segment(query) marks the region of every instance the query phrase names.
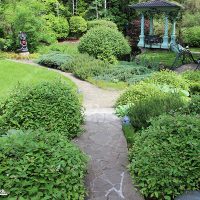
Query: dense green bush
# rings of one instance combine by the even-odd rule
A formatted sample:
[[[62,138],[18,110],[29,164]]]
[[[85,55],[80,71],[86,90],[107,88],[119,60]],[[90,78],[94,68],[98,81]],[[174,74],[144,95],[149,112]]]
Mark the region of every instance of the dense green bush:
[[[136,59],[139,63],[140,64],[145,66],[149,68],[157,68],[155,69],[162,68],[171,68],[175,60],[176,56],[177,55],[173,52],[157,51],[153,52],[151,51],[147,51],[145,52],[140,54],[136,56]],[[180,63],[177,64],[181,64],[181,61]]]
[[[195,116],[179,115],[173,116],[165,115],[151,120],[151,126],[140,133],[136,134],[134,140],[134,144],[130,153],[130,160],[131,162],[129,167],[135,184],[139,187],[142,194],[147,198],[163,200],[170,200],[188,190],[200,190],[200,161],[199,157],[200,153],[200,124],[199,118]]]
[[[184,90],[188,90],[189,88],[188,82],[182,77],[176,73],[172,71],[166,70],[162,70],[164,71],[154,73],[149,79],[145,80],[145,82],[161,85],[168,85],[172,87],[179,88]]]
[[[56,34],[57,39],[63,39],[67,38],[67,37],[69,34],[69,26],[68,22],[66,18],[59,16],[61,17],[57,17],[52,14],[51,14],[44,16],[44,20],[45,19],[47,24]]]
[[[116,103],[117,107],[119,105],[126,105],[130,103],[133,104],[137,102],[150,97],[150,96],[154,96],[162,94],[161,90],[155,85],[154,84],[150,84],[142,82],[135,85],[129,87],[118,99]]]
[[[200,71],[187,71],[182,74],[183,78],[187,79],[189,84],[190,93],[193,94],[200,94]]]
[[[196,95],[192,95],[190,104],[189,105],[189,109],[191,113],[196,113],[200,115],[200,94]]]
[[[129,45],[127,41],[122,34],[122,33],[118,32],[117,30],[106,27],[98,27],[96,28],[90,29],[81,39],[78,48],[81,53],[87,53],[92,56],[96,58],[101,59],[107,61],[111,63],[116,61],[116,59],[123,55],[129,54],[131,50]]]
[[[50,52],[52,53],[42,55],[39,59],[38,62],[39,64],[52,68],[60,69],[61,65],[62,65],[71,61],[72,57],[66,54],[59,52]]]
[[[87,30],[87,23],[85,19],[83,17],[79,16],[72,16],[69,21],[70,27],[70,31],[73,36],[79,37],[83,35],[83,32],[84,34]]]
[[[184,100],[178,95],[180,94],[168,94],[165,93],[161,95],[151,96],[147,98],[137,102],[129,109],[129,114],[131,121],[131,123],[135,129],[141,129],[142,127],[146,128],[149,124],[149,122],[150,118],[158,116],[162,114],[167,113],[171,111],[174,111],[184,106],[185,104]]]
[[[152,71],[152,70],[149,69],[143,66],[136,65],[133,61],[129,63],[124,62],[120,64],[113,67],[94,77],[95,80],[104,80],[108,82],[114,82],[112,83],[121,82],[125,82],[131,84],[138,82],[148,77]]]
[[[86,171],[86,164],[87,160],[85,155],[76,147],[68,142],[65,137],[57,133],[48,133],[42,130],[21,132],[12,130],[4,137],[0,137],[0,155],[1,165],[0,188],[4,190],[8,195],[8,196],[2,199],[11,199],[15,200],[20,199],[36,199],[34,200],[43,199],[53,199],[60,200],[64,199],[73,200],[84,200],[86,191],[84,185],[84,178]]]
[[[61,69],[64,71],[69,71],[73,73],[74,73],[74,75],[83,80],[86,80],[87,78],[96,76],[104,71],[108,68],[110,67],[110,65],[100,60],[98,60],[86,54],[80,54],[73,57],[73,58],[70,63],[69,63],[62,65]]]
[[[65,135],[69,138],[75,137],[79,134],[81,130],[80,126],[83,120],[81,106],[78,96],[75,93],[69,86],[64,83],[60,81],[56,81],[52,82],[46,82],[36,85],[29,87],[20,86],[14,90],[10,97],[6,101],[0,105],[0,135],[4,132],[10,129],[23,129],[21,130],[44,128],[47,132],[56,131]]]
[[[100,19],[102,20],[96,20],[88,21],[88,30],[95,27],[100,26],[109,27],[113,29],[118,29],[116,24],[114,22],[106,20]]]
[[[184,42],[188,45],[192,47],[199,47],[200,45],[200,28],[199,26],[195,26],[190,28],[185,28],[183,31],[183,36]]]

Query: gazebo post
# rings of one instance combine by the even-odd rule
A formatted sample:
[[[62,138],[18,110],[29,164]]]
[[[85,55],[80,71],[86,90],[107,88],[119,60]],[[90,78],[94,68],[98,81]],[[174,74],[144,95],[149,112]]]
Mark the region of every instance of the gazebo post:
[[[153,16],[151,14],[150,19],[150,30],[149,35],[153,35],[154,34],[153,21]]]
[[[144,30],[145,24],[144,15],[145,14],[141,13],[141,33],[139,37],[140,37],[140,40],[138,44],[139,47],[144,47],[144,37],[145,39]]]
[[[172,28],[171,41],[170,43],[174,43],[175,45],[176,41],[176,19],[174,19],[172,24]]]
[[[169,43],[168,38],[169,40],[168,35],[168,16],[166,12],[165,14],[165,20],[164,29],[164,33],[163,42],[161,47],[165,49],[168,49],[169,48],[168,45],[169,44],[168,41]]]

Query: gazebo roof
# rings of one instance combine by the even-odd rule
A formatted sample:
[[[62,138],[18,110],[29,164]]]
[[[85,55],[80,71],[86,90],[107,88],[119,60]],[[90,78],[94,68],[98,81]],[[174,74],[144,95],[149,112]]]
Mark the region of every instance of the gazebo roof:
[[[180,9],[180,6],[176,5],[178,4],[173,3],[163,0],[151,0],[153,1],[144,2],[131,5],[130,6],[131,8],[138,9],[148,9],[155,8],[153,9],[158,8],[167,8],[171,9],[170,8],[174,9],[175,8]]]

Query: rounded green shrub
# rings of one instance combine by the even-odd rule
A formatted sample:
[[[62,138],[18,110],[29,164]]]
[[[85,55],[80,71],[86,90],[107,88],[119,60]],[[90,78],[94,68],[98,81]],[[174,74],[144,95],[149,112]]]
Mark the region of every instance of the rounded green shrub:
[[[69,34],[69,24],[66,18],[62,17],[61,16],[57,17],[52,14],[48,14],[50,15],[45,15],[44,18],[46,20],[47,24],[56,34],[57,39],[63,39],[67,38],[67,37]]]
[[[137,102],[130,108],[128,114],[131,120],[131,123],[135,129],[139,129],[148,127],[149,123],[149,120],[153,117],[159,116],[159,115],[170,112],[175,111],[182,107],[186,105],[186,102],[182,99],[180,95],[175,93],[173,94],[164,93],[154,96],[150,96],[147,98]]]
[[[155,85],[154,84],[150,84],[142,82],[139,83],[129,87],[118,99],[116,103],[117,106],[121,105],[134,104],[139,101],[143,100],[152,96],[156,96],[162,94],[161,90]]]
[[[108,27],[98,27],[90,29],[83,37],[82,37],[80,42],[78,48],[81,53],[87,53],[92,56],[96,58],[104,60],[110,62],[115,62],[118,57],[119,59],[119,57],[130,53],[131,49],[128,43],[128,42],[120,32],[114,29],[112,29]]]
[[[200,94],[200,71],[187,71],[182,74],[183,78],[186,78],[184,79],[188,80],[190,93],[193,94]]]
[[[67,63],[71,62],[72,58],[72,57],[66,54],[59,52],[50,52],[52,53],[45,54],[40,57],[38,61],[39,64],[52,68],[60,69],[61,66]]]
[[[184,90],[188,90],[189,89],[189,85],[186,79],[185,79],[176,73],[172,71],[166,70],[162,70],[164,71],[156,72],[150,77],[151,78],[145,80],[145,82],[150,83],[161,85],[168,85],[172,87],[177,88]]]
[[[84,185],[84,178],[86,170],[87,157],[74,145],[67,141],[65,137],[57,133],[48,133],[43,130],[29,131],[11,130],[4,137],[0,137],[0,154],[1,166],[0,187],[7,195],[2,199],[33,199],[37,200],[42,199],[53,200],[61,200],[65,199],[72,200],[84,200],[86,191]]]
[[[188,190],[200,190],[200,161],[199,157],[200,153],[200,122],[198,116],[180,115],[173,116],[167,115],[163,115],[159,117],[151,120],[151,126],[134,136],[134,144],[130,152],[130,164],[129,168],[133,179],[143,195],[148,199],[171,200]]]
[[[100,26],[108,27],[114,29],[118,30],[116,29],[118,29],[117,25],[113,22],[112,21],[104,20],[103,19],[99,20],[95,19],[97,20],[88,21],[88,30],[95,27]]]
[[[70,31],[73,36],[79,37],[83,35],[83,32],[84,34],[87,30],[87,22],[83,17],[79,16],[72,16],[69,21],[70,27]]]
[[[185,28],[183,31],[183,39],[186,44],[192,47],[199,47],[200,45],[200,26],[196,26],[189,28]]]
[[[83,120],[82,113],[82,108],[78,97],[73,89],[65,83],[63,83],[60,81],[56,81],[52,82],[46,82],[40,83],[31,87],[18,86],[8,98],[5,102],[0,105],[0,135],[4,132],[10,129],[23,129],[21,130],[44,128],[47,132],[55,131],[65,135],[69,138],[72,138],[78,135],[81,131],[80,126]]]

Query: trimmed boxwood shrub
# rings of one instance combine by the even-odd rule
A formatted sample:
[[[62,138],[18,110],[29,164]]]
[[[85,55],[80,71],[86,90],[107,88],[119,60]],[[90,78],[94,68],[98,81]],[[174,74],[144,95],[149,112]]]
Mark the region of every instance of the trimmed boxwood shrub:
[[[148,199],[170,200],[188,190],[200,190],[200,161],[199,157],[200,153],[200,125],[198,116],[180,115],[173,116],[165,115],[151,120],[151,126],[134,136],[134,144],[130,152],[130,164],[129,168],[133,179],[135,183],[139,188],[142,194]]]
[[[164,93],[163,95],[150,96],[147,98],[137,102],[129,109],[129,114],[131,121],[131,123],[135,129],[141,129],[142,127],[146,128],[149,124],[149,120],[153,117],[159,116],[159,115],[170,112],[170,111],[174,111],[184,106],[187,103],[180,96],[180,95],[175,93],[173,94]]]
[[[84,32],[85,33],[87,30],[87,22],[83,17],[79,16],[72,16],[69,21],[70,27],[70,31],[73,36],[78,37],[82,36]]]
[[[118,28],[116,24],[114,22],[106,20],[100,19],[102,20],[96,20],[88,21],[88,30],[95,27],[100,26],[109,27],[113,29],[116,29],[117,31]]]
[[[38,61],[38,64],[40,64],[51,68],[60,69],[61,65],[62,65],[71,61],[72,57],[66,54],[59,52],[50,52],[52,53],[45,54],[40,57]]]
[[[166,70],[162,70],[164,71],[157,72],[152,75],[149,79],[145,80],[145,82],[150,83],[161,85],[168,85],[172,87],[179,88],[184,90],[188,90],[189,89],[189,85],[186,79],[185,79],[176,73],[172,71]]]
[[[129,87],[118,99],[116,103],[117,106],[122,105],[133,104],[137,102],[150,97],[151,96],[156,96],[162,94],[162,93],[159,88],[155,85],[154,84],[150,84],[142,82],[141,82],[137,84]]]
[[[65,135],[69,138],[72,138],[78,135],[81,131],[80,125],[83,121],[82,113],[82,109],[79,98],[71,88],[66,84],[59,81],[53,82],[47,82],[41,83],[31,87],[19,86],[15,90],[11,95],[5,102],[0,104],[0,135],[10,129],[23,129],[21,130],[44,128],[47,132],[56,131]]]
[[[13,131],[15,130],[9,132],[6,136],[0,138],[0,164],[1,168],[0,183],[0,188],[9,195],[2,199],[11,199],[15,200],[20,199],[28,199],[37,200],[39,199],[54,200],[52,199],[61,200],[65,199],[70,200],[84,200],[86,191],[84,185],[84,178],[86,170],[87,157],[74,145],[69,143],[64,136],[57,133],[48,133],[43,130],[29,131]]]
[[[91,29],[82,37],[80,42],[78,48],[81,53],[87,53],[92,56],[96,58],[101,59],[107,61],[111,63],[116,62],[116,59],[124,55],[129,54],[131,50],[127,40],[124,37],[120,32],[114,29],[112,29],[108,27],[97,27],[92,29]]]
[[[199,47],[200,45],[200,28],[199,26],[195,26],[190,28],[185,28],[183,31],[183,39],[186,44],[192,47]]]

